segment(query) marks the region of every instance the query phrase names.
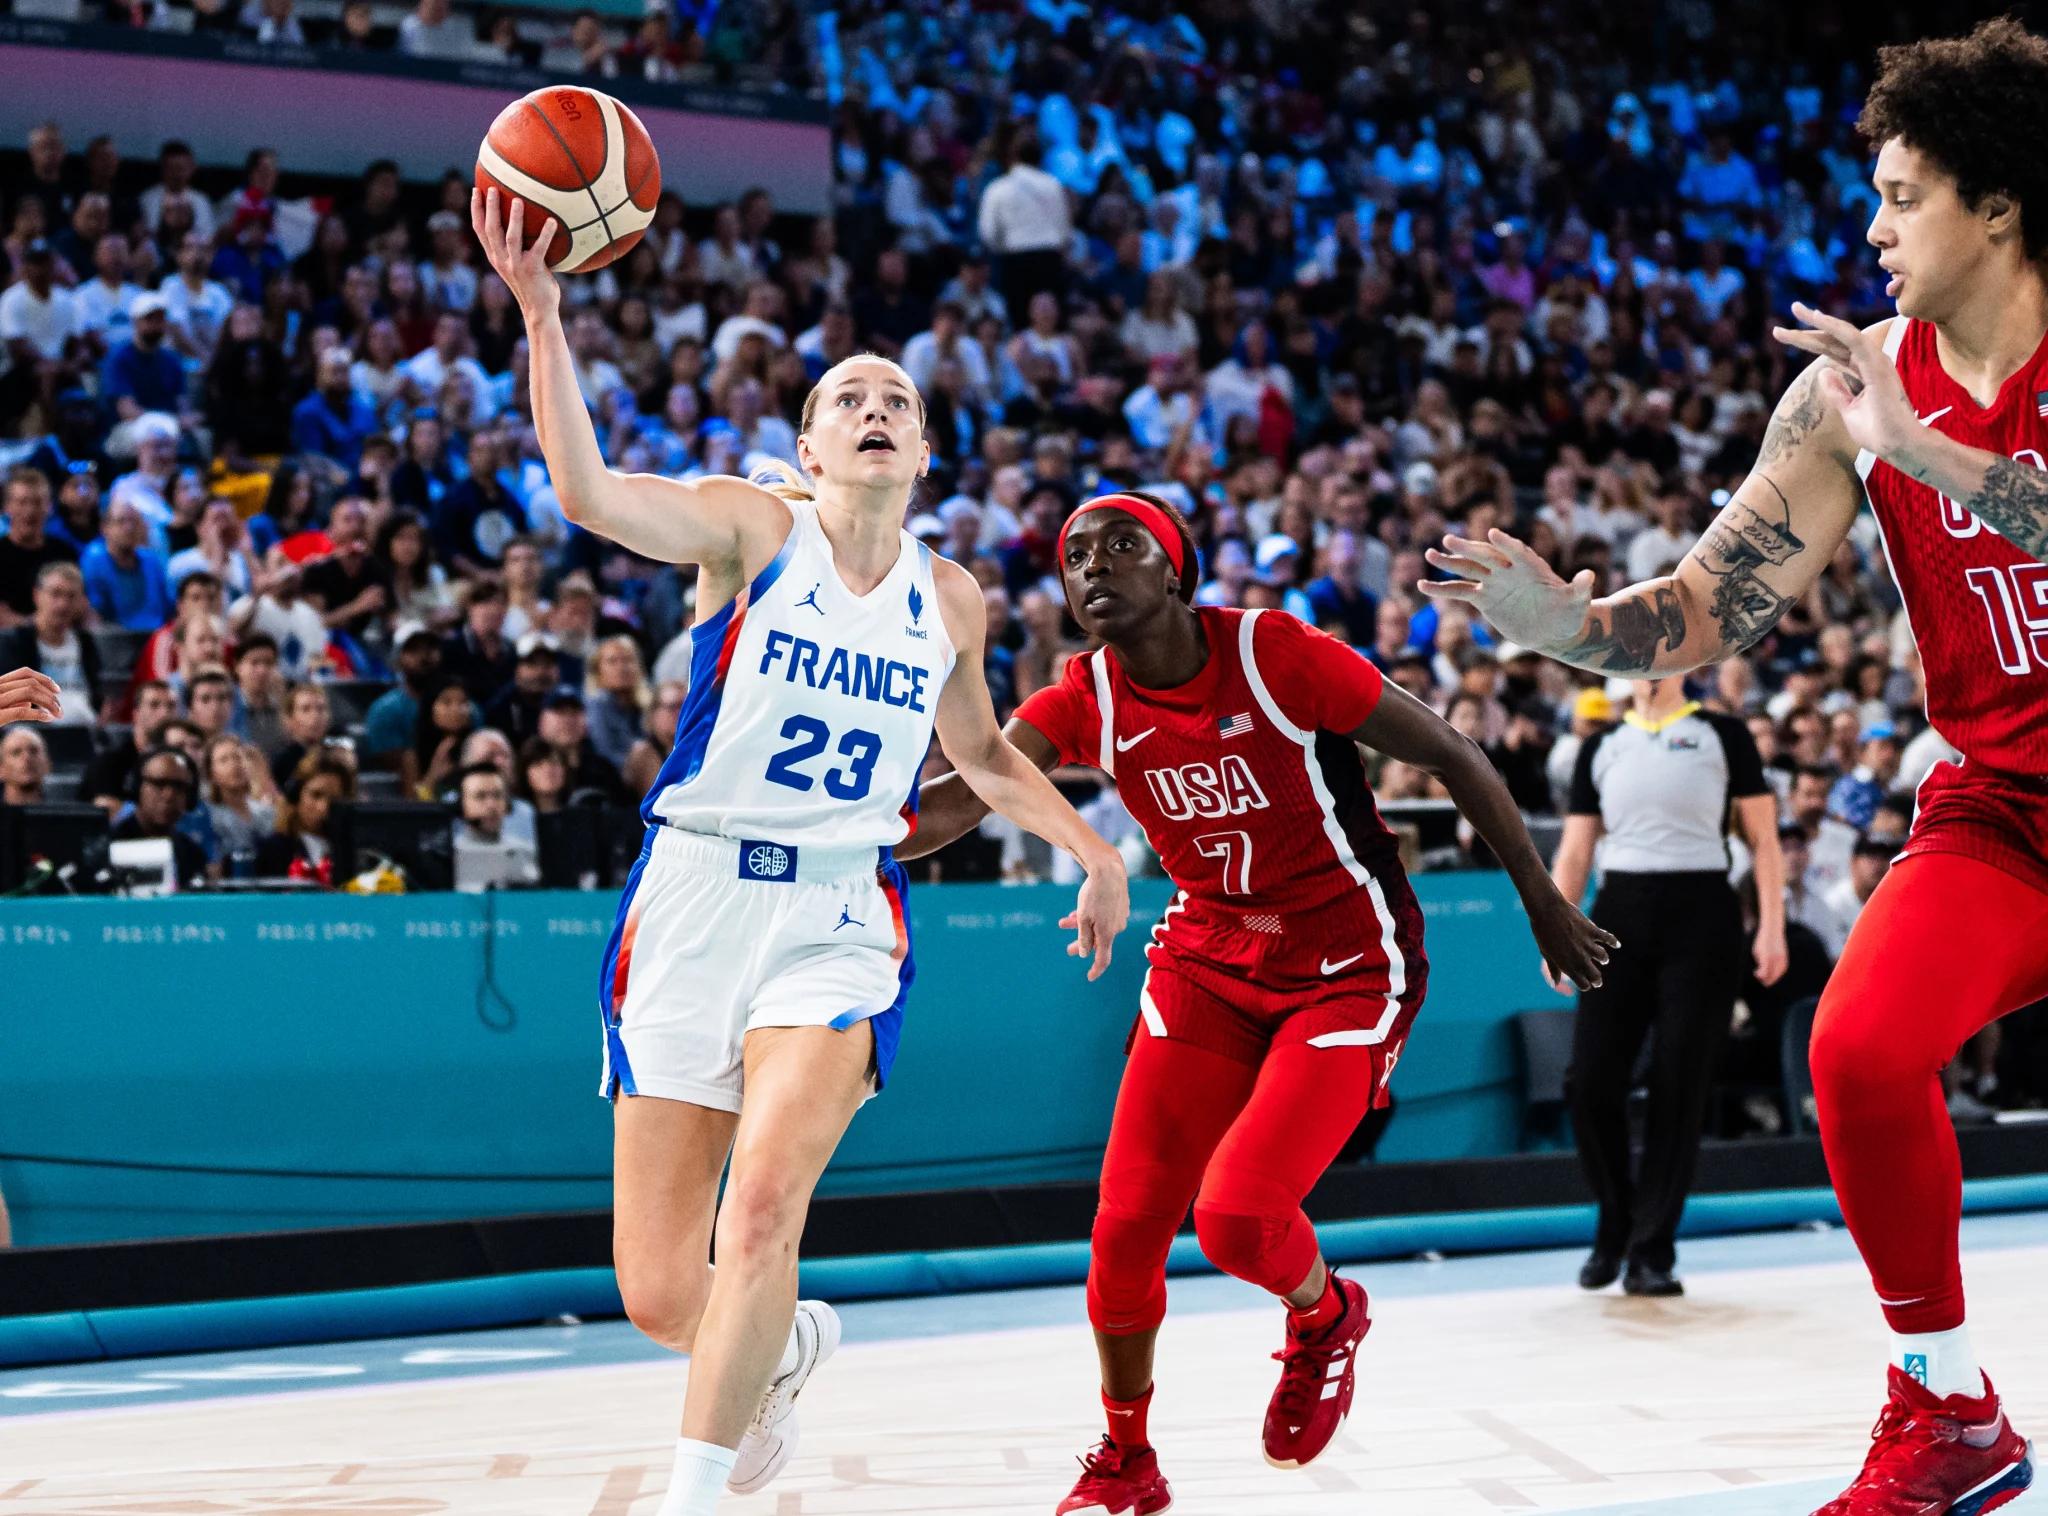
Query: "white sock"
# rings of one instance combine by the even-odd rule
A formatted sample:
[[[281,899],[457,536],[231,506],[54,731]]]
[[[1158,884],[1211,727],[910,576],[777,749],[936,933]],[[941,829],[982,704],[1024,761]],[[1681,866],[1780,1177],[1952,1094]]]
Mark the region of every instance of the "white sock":
[[[656,1516],[712,1516],[725,1492],[726,1481],[734,1466],[737,1450],[686,1438],[677,1439],[673,1474]]]
[[[1975,1399],[1986,1392],[1986,1383],[1977,1362],[1966,1325],[1946,1331],[1921,1334],[1894,1334],[1893,1364],[1939,1397],[1961,1394]]]
[[[801,1344],[796,1325],[793,1319],[789,1337],[782,1355],[771,1375],[771,1382],[780,1379],[793,1371],[798,1365],[801,1359]]]

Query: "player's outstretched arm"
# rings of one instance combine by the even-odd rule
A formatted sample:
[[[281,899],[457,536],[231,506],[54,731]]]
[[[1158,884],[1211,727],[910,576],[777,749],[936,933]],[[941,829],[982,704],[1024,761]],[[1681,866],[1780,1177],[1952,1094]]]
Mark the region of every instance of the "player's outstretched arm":
[[[1745,650],[1763,637],[1817,579],[1852,525],[1862,496],[1854,446],[1839,416],[1819,391],[1819,364],[1794,379],[1772,416],[1754,469],[1675,572],[1594,600],[1590,570],[1568,584],[1526,545],[1496,529],[1484,543],[1452,536],[1424,556],[1458,578],[1419,585],[1431,598],[1471,603],[1504,637],[1564,662],[1599,672],[1652,678],[1682,673]]]
[[[968,785],[957,769],[920,788],[917,829],[892,850],[897,858],[907,860],[928,856],[968,833],[990,814],[990,807]],[[1003,728],[1002,736],[1043,773],[1049,773],[1060,761],[1054,745],[1031,724],[1014,716]]]
[[[1372,713],[1349,735],[1358,742],[1441,778],[1460,812],[1471,822],[1512,878],[1530,917],[1532,929],[1549,971],[1567,977],[1584,987],[1598,987],[1608,955],[1621,945],[1615,937],[1589,920],[1555,887],[1530,837],[1507,787],[1480,748],[1400,687],[1387,681]]]
[[[956,650],[956,663],[941,693],[936,715],[936,734],[960,781],[991,809],[1072,855],[1087,874],[1074,912],[1060,922],[1078,933],[1068,953],[1093,960],[1088,978],[1097,978],[1109,965],[1113,940],[1129,918],[1128,883],[1121,855],[1084,822],[1033,760],[1010,743],[997,724],[982,670],[986,615],[981,587],[967,571],[947,560],[937,560],[935,579],[945,621]]]
[[[559,283],[544,260],[559,224],[551,219],[530,247],[523,247],[526,203],[514,198],[506,221],[497,189],[472,194],[472,224],[492,266],[505,281],[521,308],[529,340],[529,379],[536,430],[557,498],[567,519],[642,555],[659,561],[722,564],[750,563],[763,559],[786,537],[791,522],[787,507],[771,493],[739,478],[717,477],[685,482],[652,475],[619,473],[607,467],[582,396],[559,310]]]
[[[1825,361],[1814,365],[1821,399],[1834,411],[1854,446],[1868,451],[1950,499],[2036,561],[2048,563],[2048,472],[1945,436],[1920,422],[1892,361],[1883,353],[1885,322],[1866,329],[1795,302],[1792,309],[1802,328],[1777,328],[1774,335],[1787,344],[1822,356]]]

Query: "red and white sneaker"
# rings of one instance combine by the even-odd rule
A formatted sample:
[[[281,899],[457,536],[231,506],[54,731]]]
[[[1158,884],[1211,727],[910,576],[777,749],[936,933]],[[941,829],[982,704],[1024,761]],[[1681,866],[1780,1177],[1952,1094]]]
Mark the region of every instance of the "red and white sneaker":
[[[1354,1391],[1356,1349],[1370,1328],[1366,1291],[1354,1281],[1340,1277],[1336,1280],[1346,1299],[1343,1316],[1314,1336],[1303,1340],[1290,1332],[1286,1348],[1273,1356],[1283,1364],[1281,1379],[1268,1406],[1263,1433],[1265,1459],[1273,1467],[1293,1469],[1308,1464],[1324,1450],[1349,1413]]]
[[[1140,1450],[1124,1449],[1107,1436],[1079,1460],[1084,1473],[1056,1510],[1056,1516],[1154,1516],[1168,1510],[1172,1503],[1171,1490],[1158,1468],[1156,1451],[1148,1447]]]
[[[2030,1444],[2011,1427],[1987,1378],[1983,1397],[1938,1397],[1893,1364],[1889,1372],[1890,1398],[1873,1429],[1873,1443],[1860,1473],[1844,1493],[1815,1512],[1813,1516],[1978,1516],[2006,1505],[2030,1487],[2034,1477]]]

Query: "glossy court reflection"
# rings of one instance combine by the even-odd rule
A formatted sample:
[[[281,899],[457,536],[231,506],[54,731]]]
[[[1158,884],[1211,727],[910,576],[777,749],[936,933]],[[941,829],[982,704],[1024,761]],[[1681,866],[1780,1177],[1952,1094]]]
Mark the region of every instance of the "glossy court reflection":
[[[1265,1468],[1256,1433],[1277,1322],[1246,1287],[1209,1277],[1174,1281],[1176,1322],[1161,1343],[1175,1411],[1160,1435],[1175,1469],[1178,1511],[1194,1516],[1462,1516],[1517,1511],[1753,1516],[1810,1510],[1860,1457],[1868,1428],[1858,1411],[1881,1374],[1883,1343],[1845,1235],[1788,1233],[1692,1242],[1693,1293],[1676,1303],[1582,1296],[1571,1284],[1576,1251],[1364,1267],[1379,1318],[1362,1364],[1358,1412],[1329,1454],[1299,1475]],[[383,1516],[628,1516],[650,1509],[666,1477],[676,1385],[687,1369],[621,1324],[602,1324],[17,1372],[0,1376],[0,1516],[135,1512],[373,1512]],[[774,1490],[732,1503],[737,1516],[1043,1516],[1069,1482],[1075,1434],[1086,1429],[1092,1394],[1078,1289],[850,1306],[846,1347],[818,1383],[815,1428]],[[2027,1214],[1967,1222],[1973,1298],[2022,1318],[2048,1256],[2048,1218]],[[2021,1333],[1999,1345],[2001,1379],[2023,1428],[2048,1414],[2048,1344]],[[2007,1508],[2022,1516],[2044,1498],[2035,1493]]]

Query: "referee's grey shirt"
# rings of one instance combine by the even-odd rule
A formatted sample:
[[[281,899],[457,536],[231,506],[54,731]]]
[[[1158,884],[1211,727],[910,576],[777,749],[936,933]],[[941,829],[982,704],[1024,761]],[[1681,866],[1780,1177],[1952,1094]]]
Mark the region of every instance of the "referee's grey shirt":
[[[1741,720],[1690,703],[1664,722],[1649,723],[1631,713],[1620,724],[1584,740],[1570,785],[1569,813],[1600,816],[1606,833],[1601,859],[1604,873],[1726,872],[1731,861],[1726,839],[1733,799],[1771,793],[1755,742]]]

